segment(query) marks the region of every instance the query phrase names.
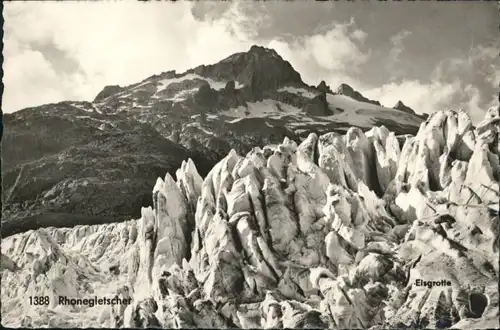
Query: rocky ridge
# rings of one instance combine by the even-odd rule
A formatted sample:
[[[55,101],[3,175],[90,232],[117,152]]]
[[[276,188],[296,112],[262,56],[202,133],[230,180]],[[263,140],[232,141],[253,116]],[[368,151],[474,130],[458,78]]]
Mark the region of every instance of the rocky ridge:
[[[348,96],[354,99],[359,101],[373,104],[378,105],[380,106],[380,102],[372,100],[369,99],[365,97],[360,93],[356,91],[350,86],[344,83],[337,88],[336,93],[339,94]]]
[[[474,127],[466,113],[449,111],[434,113],[423,123],[415,136],[407,135],[403,141],[382,125],[365,132],[352,126],[344,135],[334,132],[323,134],[312,133],[299,143],[287,137],[277,145],[253,148],[243,157],[232,149],[203,179],[192,160],[184,161],[174,177],[170,174],[158,179],[152,193],[153,207],[142,208],[140,219],[120,223],[70,228],[46,228],[15,235],[2,240],[2,322],[4,326],[59,326],[205,328],[406,328],[498,328],[498,262],[500,119],[497,109],[491,109],[482,123]],[[77,297],[116,295],[134,299],[130,306],[90,308],[54,305],[58,295]],[[52,302],[51,308],[27,305],[27,296],[48,295]],[[448,287],[417,286],[417,281],[451,281]]]

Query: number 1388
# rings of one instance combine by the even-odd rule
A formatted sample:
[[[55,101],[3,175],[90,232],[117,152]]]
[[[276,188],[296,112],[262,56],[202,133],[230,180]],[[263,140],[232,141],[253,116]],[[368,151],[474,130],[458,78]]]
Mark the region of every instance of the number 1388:
[[[31,296],[29,297],[30,305],[49,305],[49,303],[50,301],[48,296],[35,296],[33,297]]]

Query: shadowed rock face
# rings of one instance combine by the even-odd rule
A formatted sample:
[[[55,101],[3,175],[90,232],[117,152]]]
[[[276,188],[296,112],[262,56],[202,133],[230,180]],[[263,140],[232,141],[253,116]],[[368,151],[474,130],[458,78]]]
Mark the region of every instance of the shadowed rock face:
[[[2,323],[8,326],[78,326],[195,328],[200,327],[283,328],[498,328],[498,241],[499,159],[498,144],[499,121],[489,118],[476,130],[465,113],[448,111],[432,114],[415,136],[407,136],[402,149],[394,133],[381,126],[366,132],[352,128],[344,135],[335,133],[311,134],[302,142],[287,138],[277,145],[254,148],[243,156],[232,150],[202,178],[193,160],[183,161],[173,178],[170,174],[158,179],[152,193],[153,207],[142,208],[140,219],[119,223],[33,230],[2,239]],[[24,306],[22,302],[34,293],[55,299],[58,295],[132,297],[130,306],[96,306],[73,311],[67,306]],[[417,284],[443,280],[451,285]]]
[[[351,97],[356,100],[377,105],[381,104],[377,101],[371,100],[365,97],[360,93],[359,92],[354,90],[351,86],[348,85],[343,83],[337,88],[336,93],[339,94]]]
[[[398,101],[394,107],[392,108],[399,110],[409,113],[415,114],[414,110],[404,104],[402,101]]]
[[[168,172],[174,173],[183,160],[190,156],[190,152],[183,147],[164,138],[148,125],[117,118],[112,122],[113,126],[106,130],[101,130],[82,119],[62,118],[55,115],[33,114],[20,112],[5,116],[6,128],[2,143],[3,154],[2,169],[3,193],[2,236],[7,236],[15,233],[47,226],[68,226],[103,223],[121,221],[140,216],[140,207],[151,205],[150,188],[152,183],[158,176]],[[101,119],[96,115],[93,121]]]
[[[333,92],[330,87],[326,84],[326,82],[322,80],[318,85],[317,88],[319,90],[322,92],[327,93],[333,93]]]
[[[393,108],[413,115],[417,115],[415,112],[414,110],[406,105],[400,100],[399,100]],[[428,118],[428,114],[424,113],[417,116],[419,116],[424,119],[426,119]]]
[[[264,91],[277,88],[291,84],[303,85],[300,74],[296,72],[288,61],[284,61],[273,49],[257,46],[252,46],[248,52],[234,54],[214,65],[202,65],[190,71],[205,76],[220,78],[226,81],[237,81],[246,86],[251,86],[252,91],[255,96],[259,96]]]
[[[111,95],[115,94],[121,91],[122,89],[123,88],[117,85],[113,85],[111,86],[105,86],[105,88],[95,97],[94,101],[99,101],[104,99]]]
[[[322,93],[317,96],[313,98],[308,102],[305,104],[304,108],[303,108],[305,112],[314,116],[328,116],[333,114],[334,112],[329,109],[329,106],[326,97],[326,93]]]

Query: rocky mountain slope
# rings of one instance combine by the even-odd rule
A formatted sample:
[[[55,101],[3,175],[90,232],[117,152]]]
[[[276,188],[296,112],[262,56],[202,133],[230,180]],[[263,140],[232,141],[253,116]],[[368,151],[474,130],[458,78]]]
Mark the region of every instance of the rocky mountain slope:
[[[196,163],[201,175],[205,176],[215,164],[233,149],[240,154],[246,154],[255,146],[278,144],[286,137],[299,142],[311,133],[322,134],[329,132],[345,133],[353,125],[365,131],[376,125],[384,125],[398,135],[415,134],[425,117],[409,111],[382,107],[378,102],[367,99],[348,85],[342,84],[335,92],[322,81],[317,87],[306,85],[297,72],[273,50],[254,46],[247,52],[235,54],[213,65],[203,65],[182,73],[171,71],[150,77],[140,82],[126,87],[106,86],[92,102],[64,102],[31,108],[4,115],[5,128],[2,143],[2,180],[3,186],[2,237],[40,227],[106,223],[139,217],[140,206],[151,206],[150,189],[158,175],[168,173],[173,174],[184,159],[191,158]]]
[[[140,219],[118,223],[32,230],[2,239],[2,325],[9,326],[220,328],[408,328],[499,328],[498,263],[500,119],[499,109],[490,109],[484,121],[475,128],[465,112],[437,112],[421,124],[417,134],[400,139],[385,126],[377,126],[365,132],[353,126],[345,132],[311,133],[302,141],[286,137],[278,144],[254,148],[243,154],[233,149],[202,178],[192,160],[183,161],[175,174],[158,179],[152,190],[153,207],[142,208]],[[73,297],[116,296],[133,299],[130,306],[57,306],[57,296]],[[29,305],[29,296],[49,296],[49,306]],[[418,285],[423,281],[435,281],[434,285]]]

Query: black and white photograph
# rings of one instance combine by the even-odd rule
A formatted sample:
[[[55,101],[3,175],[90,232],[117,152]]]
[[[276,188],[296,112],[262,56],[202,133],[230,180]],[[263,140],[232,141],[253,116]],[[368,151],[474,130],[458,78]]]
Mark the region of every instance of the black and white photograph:
[[[311,329],[499,329],[500,67],[500,4],[494,1],[102,1],[12,1],[3,3],[3,46],[1,116],[2,215],[1,220],[1,326],[8,328]]]

